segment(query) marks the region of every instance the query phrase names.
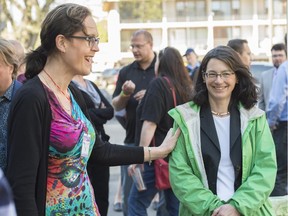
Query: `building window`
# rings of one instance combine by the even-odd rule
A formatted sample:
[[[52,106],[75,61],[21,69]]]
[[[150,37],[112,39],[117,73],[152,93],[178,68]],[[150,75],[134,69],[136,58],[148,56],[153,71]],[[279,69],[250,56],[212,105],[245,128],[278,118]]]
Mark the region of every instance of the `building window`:
[[[207,48],[207,39],[208,35],[207,28],[203,27],[201,28],[177,28],[169,29],[168,32],[168,44],[177,48],[180,52],[184,54],[185,50],[189,47],[190,47],[194,48],[197,52],[197,50],[206,50]]]
[[[225,20],[238,19],[242,18],[240,16],[240,1],[238,0],[218,0],[214,1],[215,0],[211,1],[211,7],[214,15],[214,19],[217,20]]]
[[[206,0],[192,0],[194,1],[188,0],[167,0],[163,5],[165,9],[165,14],[167,18],[167,20],[171,22],[194,21],[207,20],[207,14],[206,10],[207,7]]]
[[[287,0],[274,0],[273,3],[274,14],[274,18],[278,19],[282,19],[286,17],[286,10],[287,4]]]

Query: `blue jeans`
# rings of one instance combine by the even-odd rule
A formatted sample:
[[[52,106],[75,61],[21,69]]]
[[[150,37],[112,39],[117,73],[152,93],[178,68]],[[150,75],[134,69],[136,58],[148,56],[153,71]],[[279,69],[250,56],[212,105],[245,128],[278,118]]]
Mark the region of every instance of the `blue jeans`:
[[[156,193],[159,192],[155,187],[155,182],[154,165],[153,163],[150,167],[148,163],[144,163],[143,180],[145,184],[147,189],[144,191],[138,191],[134,183],[133,183],[129,197],[128,202],[129,203],[128,208],[128,215],[131,216],[147,216],[147,212],[146,210],[150,205]],[[163,190],[164,194],[166,203],[166,209],[170,216],[178,216],[179,212],[179,202],[178,200],[171,189]],[[163,216],[168,214],[161,214],[160,212],[156,212],[158,216]],[[161,210],[161,207],[158,209]]]

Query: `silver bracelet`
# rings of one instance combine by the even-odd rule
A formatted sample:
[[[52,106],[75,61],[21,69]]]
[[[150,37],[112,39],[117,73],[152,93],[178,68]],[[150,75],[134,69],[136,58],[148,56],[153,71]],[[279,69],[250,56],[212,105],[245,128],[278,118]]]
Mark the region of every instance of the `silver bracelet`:
[[[151,157],[151,147],[148,147],[149,159],[149,166],[150,166],[152,162]]]

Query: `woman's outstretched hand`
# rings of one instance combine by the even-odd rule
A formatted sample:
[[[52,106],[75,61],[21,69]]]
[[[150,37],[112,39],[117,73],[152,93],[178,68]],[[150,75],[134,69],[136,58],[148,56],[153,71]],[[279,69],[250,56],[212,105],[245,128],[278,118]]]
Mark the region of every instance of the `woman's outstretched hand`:
[[[173,129],[171,128],[168,132],[165,138],[160,146],[156,147],[144,147],[144,162],[149,162],[150,165],[153,160],[167,157],[170,152],[175,148],[176,144],[176,143],[181,132],[179,128],[176,130],[174,134],[173,133]],[[130,173],[134,172],[133,171],[133,168],[135,171],[135,166],[131,166],[131,170]]]
[[[176,143],[181,132],[180,128],[177,129],[173,135],[173,130],[171,127],[167,134],[164,140],[160,146],[158,147],[164,155],[163,157],[167,157],[170,152],[175,148],[176,144]]]

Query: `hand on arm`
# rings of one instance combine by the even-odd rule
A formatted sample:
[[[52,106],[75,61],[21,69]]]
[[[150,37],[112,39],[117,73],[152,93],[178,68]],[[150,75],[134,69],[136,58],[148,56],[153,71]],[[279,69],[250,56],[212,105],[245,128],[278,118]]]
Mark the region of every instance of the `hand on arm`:
[[[101,101],[100,108],[102,109],[106,108],[105,104],[102,102]]]
[[[151,147],[150,156],[149,153],[148,147],[146,148],[144,148],[144,161],[150,161],[150,159],[153,160],[167,157],[170,152],[175,148],[177,140],[181,132],[179,127],[173,135],[173,129],[171,128],[168,132],[164,140],[160,146],[156,147]]]
[[[137,101],[141,101],[144,96],[146,92],[146,90],[142,90],[138,92],[134,95],[134,97]]]

